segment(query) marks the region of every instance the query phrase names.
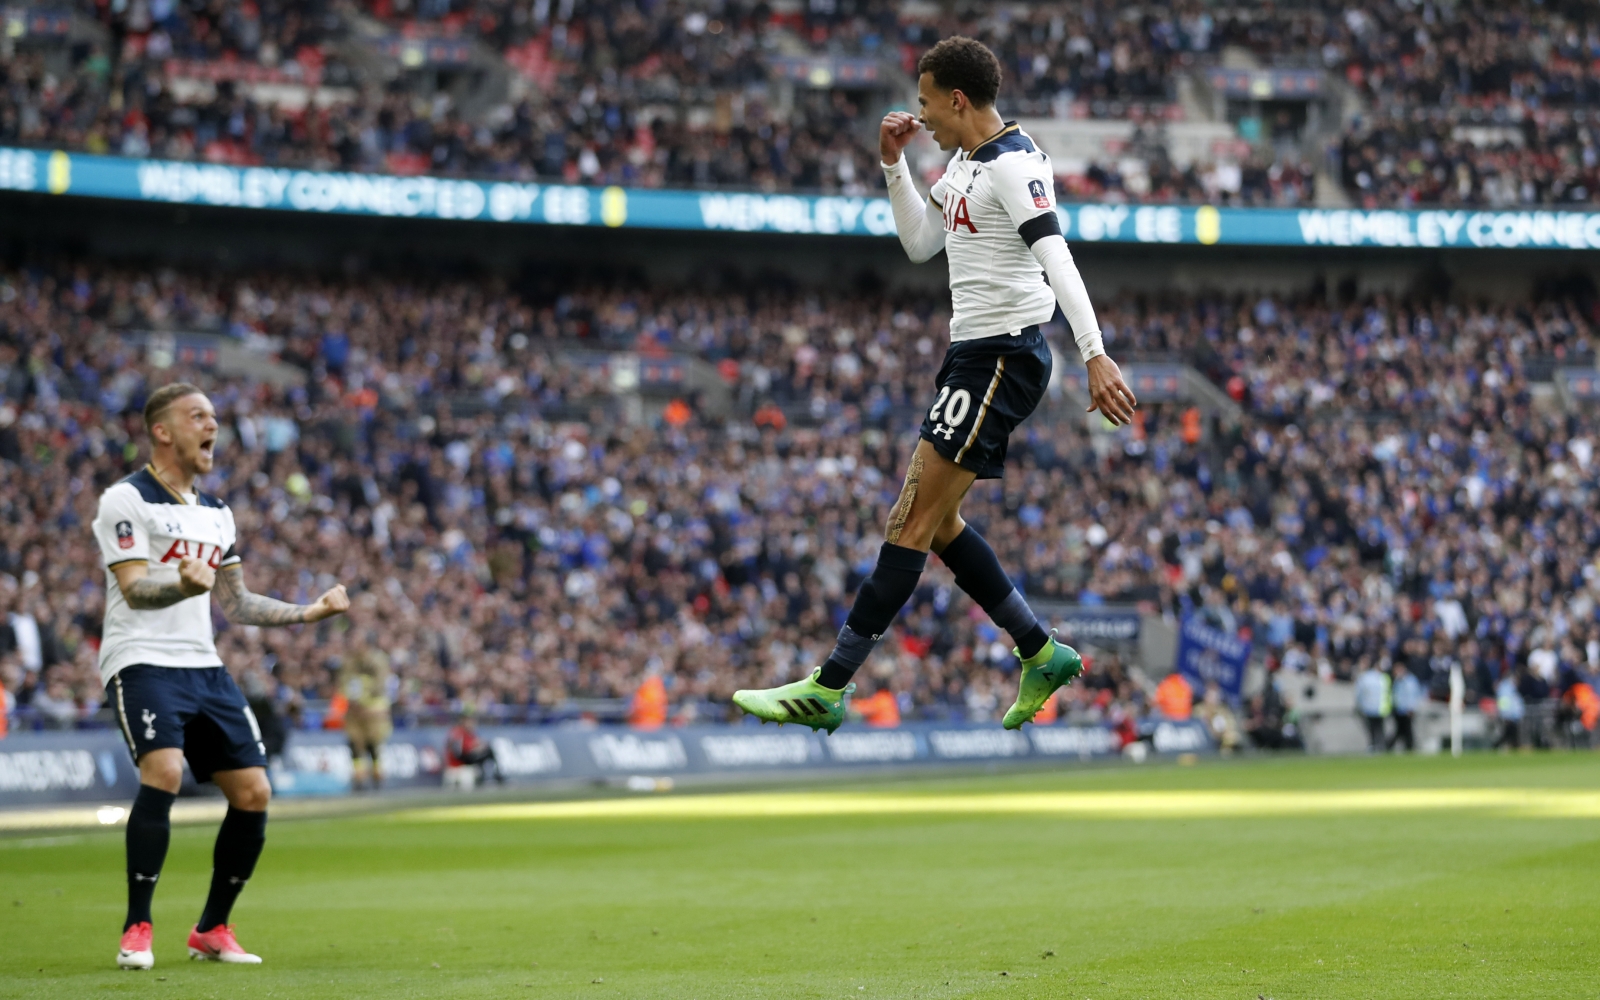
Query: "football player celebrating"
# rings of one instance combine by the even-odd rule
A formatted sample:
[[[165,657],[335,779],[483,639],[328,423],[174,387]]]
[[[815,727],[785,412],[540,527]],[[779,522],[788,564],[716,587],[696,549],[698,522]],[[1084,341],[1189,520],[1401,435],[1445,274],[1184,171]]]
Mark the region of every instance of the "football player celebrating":
[[[774,689],[736,691],[734,703],[764,721],[797,722],[832,733],[844,718],[852,678],[915,590],[931,549],[952,570],[956,583],[1013,637],[1022,666],[1018,696],[1003,718],[1005,729],[1017,729],[1031,719],[1057,689],[1082,673],[1081,657],[1045,631],[983,537],[960,517],[960,504],[975,479],[1001,477],[1010,434],[1037,406],[1049,385],[1053,356],[1040,329],[1060,305],[1087,368],[1091,406],[1116,425],[1132,422],[1136,399],[1105,350],[1091,302],[1064,238],[1055,208],[1053,173],[1049,159],[1016,124],[1003,121],[994,106],[1001,81],[1001,64],[990,50],[973,39],[953,36],[935,45],[919,60],[919,116],[897,111],[886,116],[880,128],[880,149],[898,234],[910,260],[921,263],[943,250],[948,258],[953,309],[949,348],[874,570],[862,585],[829,659],[807,678]],[[902,151],[922,128],[953,157],[926,201],[918,192]]]
[[[99,668],[141,780],[126,828],[128,907],[117,964],[124,969],[147,969],[153,966],[151,902],[170,839],[170,811],[179,788],[185,758],[197,782],[215,781],[229,804],[215,843],[210,891],[200,918],[187,937],[191,957],[252,965],[262,961],[239,946],[228,920],[233,903],[251,875],[263,847],[270,790],[261,733],[247,701],[218,658],[212,626],[210,594],[214,592],[229,622],[267,627],[317,621],[344,612],[350,605],[344,586],[335,586],[309,605],[293,605],[251,593],[244,585],[233,516],[224,501],[198,491],[196,478],[211,471],[218,424],[212,403],[196,386],[178,382],[151,393],[143,413],[152,444],[151,463],[103,492],[94,526],[107,571],[107,599]]]

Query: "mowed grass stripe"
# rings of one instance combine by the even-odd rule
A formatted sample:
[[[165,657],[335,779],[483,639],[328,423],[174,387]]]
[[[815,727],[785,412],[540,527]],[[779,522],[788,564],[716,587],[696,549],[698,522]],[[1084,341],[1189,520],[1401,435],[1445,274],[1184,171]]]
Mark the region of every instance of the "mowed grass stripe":
[[[626,799],[451,806],[401,811],[393,817],[404,822],[472,822],[517,820],[606,819],[713,819],[932,814],[937,815],[1042,815],[1120,819],[1181,819],[1247,817],[1291,817],[1416,812],[1483,812],[1523,818],[1600,818],[1600,792],[1562,789],[1492,788],[1413,788],[1303,791],[1291,790],[1194,790],[944,794],[926,795],[854,793],[756,793],[689,795]]]

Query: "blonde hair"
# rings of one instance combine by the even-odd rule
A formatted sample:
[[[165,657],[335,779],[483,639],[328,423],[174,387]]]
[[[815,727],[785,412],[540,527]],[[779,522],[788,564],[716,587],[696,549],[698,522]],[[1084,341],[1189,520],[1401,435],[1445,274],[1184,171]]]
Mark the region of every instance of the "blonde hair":
[[[143,419],[148,433],[174,403],[179,399],[192,394],[204,394],[200,388],[190,383],[180,382],[166,385],[154,391],[148,398],[143,411]]]

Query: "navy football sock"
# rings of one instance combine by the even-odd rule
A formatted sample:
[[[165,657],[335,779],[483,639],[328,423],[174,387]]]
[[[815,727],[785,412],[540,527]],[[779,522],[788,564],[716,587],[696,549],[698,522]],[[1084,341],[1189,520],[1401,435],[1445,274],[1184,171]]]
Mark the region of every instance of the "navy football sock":
[[[874,571],[861,586],[845,625],[840,632],[834,649],[823,666],[817,682],[825,688],[840,689],[846,686],[914,592],[926,563],[927,552],[884,542]]]
[[[128,905],[124,929],[139,923],[151,921],[151,902],[170,842],[170,811],[177,795],[141,783],[129,813],[125,834],[128,893]]]
[[[197,930],[204,932],[227,923],[233,905],[253,871],[264,845],[267,813],[242,810],[230,807],[224,818],[215,843],[213,872],[210,890]]]
[[[1049,636],[1001,566],[995,553],[980,533],[969,525],[938,554],[955,576],[956,584],[979,604],[995,623],[1011,635],[1024,660],[1038,653],[1049,641]]]

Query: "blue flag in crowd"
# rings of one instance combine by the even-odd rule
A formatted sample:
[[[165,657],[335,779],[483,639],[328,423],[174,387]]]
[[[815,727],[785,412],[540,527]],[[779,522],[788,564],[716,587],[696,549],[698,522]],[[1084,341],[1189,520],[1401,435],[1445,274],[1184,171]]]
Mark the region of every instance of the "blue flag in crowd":
[[[1251,650],[1251,642],[1208,625],[1198,614],[1184,617],[1180,632],[1177,657],[1177,668],[1193,686],[1198,698],[1209,682],[1215,682],[1228,699],[1240,698],[1245,669]]]

